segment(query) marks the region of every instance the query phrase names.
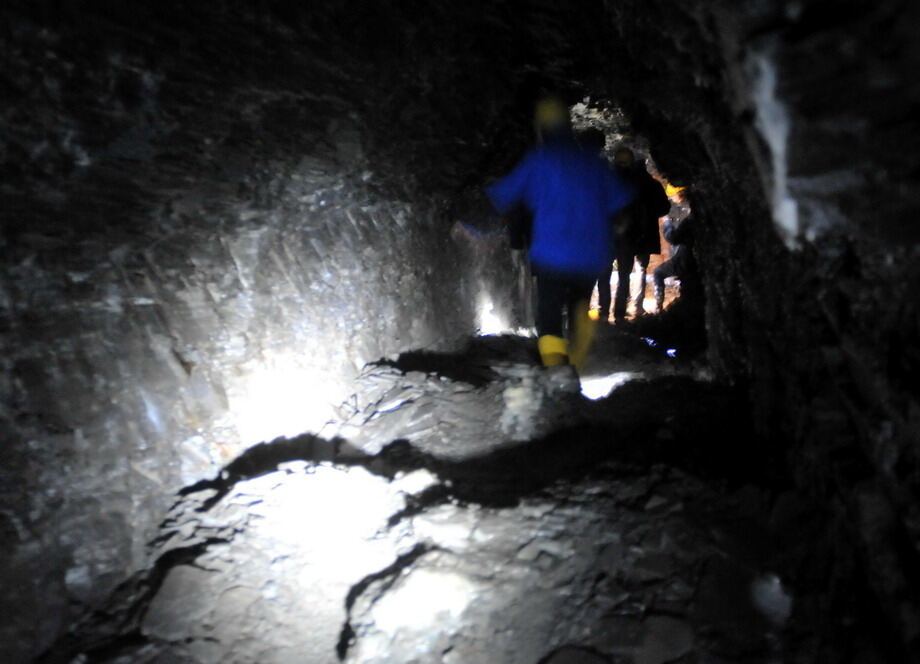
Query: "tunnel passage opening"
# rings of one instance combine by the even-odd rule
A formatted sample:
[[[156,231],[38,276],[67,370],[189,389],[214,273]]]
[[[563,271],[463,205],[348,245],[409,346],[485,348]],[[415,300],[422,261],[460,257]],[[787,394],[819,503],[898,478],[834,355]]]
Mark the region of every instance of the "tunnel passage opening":
[[[653,155],[654,150],[648,138],[636,132],[628,114],[620,104],[614,100],[588,96],[571,106],[570,113],[573,127],[577,135],[587,136],[589,132],[602,132],[604,137],[602,154],[613,165],[617,151],[625,148],[632,152],[636,161],[663,188],[672,208],[658,218],[657,236],[660,252],[651,254],[647,265],[643,266],[637,260],[630,272],[625,320],[632,321],[647,313],[661,313],[680,297],[680,277],[671,275],[664,278],[660,300],[652,280],[655,270],[674,256],[677,247],[666,237],[666,224],[670,221],[679,224],[692,213],[688,195],[691,184],[674,185],[658,166]],[[594,288],[591,299],[591,316],[596,320],[602,317],[598,287]],[[613,292],[617,290],[620,276],[618,270],[613,270],[610,277],[610,287]],[[613,322],[613,312],[609,310],[607,322]]]
[[[662,3],[627,1],[590,3],[502,2],[478,7],[435,2],[421,15],[415,6],[386,1],[369,17],[339,3],[310,3],[342,9],[321,24],[280,25],[259,6],[243,15],[225,1],[203,8],[167,1],[158,12],[65,11],[45,30],[40,3],[7,3],[2,11],[11,28],[1,36],[10,55],[7,173],[4,208],[24,232],[4,248],[11,270],[4,284],[15,325],[2,325],[12,377],[2,389],[17,400],[10,414],[30,417],[10,424],[22,442],[22,473],[37,490],[14,494],[20,560],[45,561],[31,554],[38,541],[55,568],[36,575],[32,562],[13,569],[18,579],[41,579],[16,594],[50,599],[23,611],[13,597],[24,635],[34,614],[58,616],[41,634],[54,633],[70,602],[88,601],[97,580],[115,577],[139,560],[140,540],[173,488],[220,465],[224,459],[192,434],[233,406],[235,384],[246,380],[247,358],[274,348],[308,348],[314,371],[420,346],[462,327],[466,314],[406,331],[395,324],[354,328],[375,298],[356,303],[336,288],[347,271],[324,271],[326,258],[364,275],[347,255],[354,247],[372,254],[390,241],[363,241],[418,217],[411,186],[392,187],[387,201],[354,198],[346,216],[329,217],[331,227],[349,229],[346,236],[324,232],[311,205],[327,210],[342,202],[337,160],[359,163],[367,135],[391,146],[377,165],[411,163],[423,174],[449,151],[466,155],[445,172],[480,175],[473,152],[491,136],[478,128],[500,116],[517,74],[552,62],[558,78],[588,80],[580,64],[605,52],[611,90],[626,84],[633,109],[650,111],[641,130],[680,142],[663,163],[675,171],[700,173],[698,204],[710,225],[712,354],[721,375],[750,377],[763,428],[798,437],[788,448],[801,487],[809,487],[834,510],[832,524],[861,524],[862,504],[905,495],[890,507],[896,528],[911,532],[914,399],[902,392],[915,357],[909,248],[875,249],[862,232],[870,224],[901,231],[898,214],[914,201],[900,156],[917,154],[904,148],[906,103],[911,79],[897,72],[898,53],[911,54],[904,2],[881,2],[820,30],[821,4],[799,16],[782,3],[689,3],[665,12]],[[836,250],[818,245],[802,260],[783,251],[760,187],[747,186],[759,172],[774,175],[776,189],[802,203],[800,220],[848,227],[858,268],[839,268]],[[401,280],[389,272],[382,278],[392,296],[379,321],[416,320],[421,309],[402,297],[429,277]],[[311,312],[298,339],[259,323],[284,320],[286,312]],[[893,552],[896,567],[913,561],[882,541],[863,566],[869,571]],[[892,608],[902,586],[882,571],[875,585]],[[881,16],[905,33],[876,50]],[[839,531],[875,547],[874,529],[859,525]],[[273,230],[268,244],[291,252],[253,251],[260,227]],[[291,308],[244,307],[255,291]],[[386,119],[384,129],[353,117],[365,108]],[[788,121],[790,132],[767,132],[772,111]],[[850,491],[864,477],[878,485],[878,496]],[[832,564],[830,578],[846,578],[860,569]],[[348,324],[331,335],[324,310]],[[400,58],[382,67],[391,42],[399,44]],[[861,75],[883,84],[861,96]],[[217,217],[225,245],[211,242]],[[891,284],[888,301],[870,283]],[[293,225],[306,208],[308,233]],[[432,240],[432,264],[444,265]],[[315,352],[347,344],[346,353]],[[323,388],[340,377],[321,373]],[[437,120],[416,124],[432,108]],[[234,433],[230,455],[244,445]],[[879,197],[898,203],[875,208]]]
[[[620,331],[644,338],[649,347],[672,357],[698,354],[705,346],[701,296],[690,306],[677,307],[677,315],[660,316],[667,306],[669,312],[680,299],[691,300],[690,296],[679,298],[685,275],[690,282],[690,273],[669,272],[660,276],[655,271],[677,262],[672,260],[680,249],[670,242],[670,225],[681,225],[689,216],[688,187],[672,184],[653,159],[651,141],[636,131],[625,109],[614,98],[586,96],[584,87],[566,93],[546,92],[554,88],[541,87],[534,94],[534,105],[516,115],[521,135],[528,135],[527,145],[544,142],[539,128],[534,139],[527,123],[520,121],[536,109],[537,115],[548,98],[568,102],[568,119],[576,140],[586,152],[597,150],[612,170],[643,193],[637,202],[610,220],[621,245],[639,254],[628,258],[632,268],[625,278],[612,268],[627,259],[612,261],[609,275],[598,275],[589,304],[589,315],[595,320],[619,323]],[[482,247],[496,244],[495,237],[508,237],[508,243],[499,250],[518,257],[530,254],[530,213],[522,203],[504,210],[500,218],[479,187],[479,195],[460,201],[453,232],[482,254]],[[616,362],[593,361],[594,350],[610,341],[606,331],[599,334],[586,363],[578,363],[585,396],[596,400],[625,383],[645,376],[641,370],[616,366]],[[515,333],[521,336],[534,336],[534,330],[511,330],[492,315],[490,294],[480,292],[480,335],[487,336]],[[525,262],[522,273],[526,281],[517,288],[533,323],[537,306],[537,280]],[[623,312],[619,312],[620,292],[606,304],[605,316],[600,316],[600,283],[608,283],[612,295],[621,279],[628,279]],[[508,151],[494,148],[489,154],[495,164],[504,163],[508,153],[519,158],[523,148]],[[567,312],[563,314],[562,337],[571,338],[572,327]],[[629,162],[616,159],[622,150],[628,151]],[[408,357],[401,359],[405,365],[412,363]]]

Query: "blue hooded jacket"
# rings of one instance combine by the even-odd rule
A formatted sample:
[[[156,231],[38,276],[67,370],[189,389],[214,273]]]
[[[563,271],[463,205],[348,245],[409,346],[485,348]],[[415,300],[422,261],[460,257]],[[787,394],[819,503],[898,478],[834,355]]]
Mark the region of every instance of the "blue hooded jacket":
[[[528,153],[512,172],[485,190],[498,212],[505,213],[522,202],[534,216],[530,252],[531,263],[536,267],[567,275],[592,277],[608,268],[613,259],[613,237],[610,216],[630,203],[635,195],[631,187],[611,170],[600,156],[584,150],[570,136],[554,139]]]

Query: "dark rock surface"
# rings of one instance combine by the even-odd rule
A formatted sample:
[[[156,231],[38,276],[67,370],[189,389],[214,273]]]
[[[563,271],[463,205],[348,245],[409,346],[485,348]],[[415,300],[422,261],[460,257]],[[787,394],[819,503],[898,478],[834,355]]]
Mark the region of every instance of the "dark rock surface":
[[[50,2],[5,4],[2,37],[6,96],[3,113],[2,306],[4,533],[16,543],[4,568],[5,604],[4,641],[30,640],[38,617],[51,622],[39,631],[37,646],[57,631],[70,606],[91,605],[143,561],[143,546],[177,488],[213,473],[250,444],[323,427],[352,377],[367,362],[414,348],[451,348],[477,328],[484,303],[510,326],[522,324],[515,285],[520,268],[498,237],[476,243],[450,236],[449,195],[482,173],[461,161],[476,156],[444,142],[483,143],[490,126],[472,97],[489,93],[485,75],[469,81],[471,106],[460,125],[453,105],[437,110],[427,99],[440,93],[415,86],[454,84],[408,66],[439,46],[420,35],[418,48],[404,43],[406,64],[379,69],[374,50],[353,50],[374,16],[348,30],[353,14],[344,6],[315,11],[244,8],[233,3],[205,8],[176,3],[98,11]],[[381,14],[401,35],[413,28],[407,16]],[[467,62],[449,76],[466,76]]]
[[[556,88],[599,107],[615,107],[670,181],[686,185],[699,220],[711,372],[751,404],[756,439],[776,442],[766,457],[783,459],[793,481],[773,507],[774,532],[789,532],[784,567],[807,598],[795,605],[805,624],[849,615],[854,598],[878,619],[852,632],[848,650],[828,637],[814,645],[820,661],[867,661],[878,642],[891,645],[883,662],[916,657],[920,648],[920,540],[918,239],[918,140],[920,4],[904,1],[703,2],[506,0],[487,4],[375,2],[359,11],[347,2],[80,3],[12,0],[0,7],[0,345],[0,532],[9,544],[0,555],[0,639],[13,662],[35,656],[127,579],[150,573],[147,547],[177,491],[213,476],[255,443],[334,425],[371,455],[398,437],[454,461],[489,448],[488,427],[519,443],[536,439],[558,450],[539,406],[559,391],[531,370],[487,361],[485,374],[449,358],[438,381],[402,373],[400,363],[460,349],[475,328],[512,329],[529,324],[529,279],[474,193],[483,182],[509,168],[530,141],[530,106],[539,88]],[[743,477],[750,461],[726,448],[691,470],[704,476],[714,465]],[[663,419],[647,456],[674,459],[671,430]],[[539,655],[564,661],[599,657],[560,641]],[[449,406],[441,422],[420,406],[438,399]],[[698,396],[675,378],[669,398]],[[533,489],[545,480],[537,473],[521,480]],[[631,360],[616,369],[635,373],[643,368]],[[387,417],[372,417],[386,403],[396,409]],[[630,382],[639,399],[657,395]],[[525,467],[523,454],[501,459]]]
[[[916,34],[920,26],[920,10],[915,3],[751,3],[731,10],[728,3],[685,3],[609,2],[621,36],[616,45],[627,70],[613,73],[609,89],[630,109],[634,126],[651,137],[657,163],[670,178],[693,185],[692,204],[702,223],[698,250],[707,292],[707,323],[711,358],[716,371],[749,388],[759,431],[792,441],[786,453],[801,488],[827,511],[825,536],[846,551],[853,542],[899,640],[920,649],[920,621],[914,572],[920,568],[920,482],[917,331],[918,237],[912,218],[920,205],[916,69],[920,62]],[[847,570],[846,553],[821,573],[830,587]]]
[[[186,488],[169,512],[149,552],[151,563],[53,646],[39,661],[160,662],[406,662],[506,664],[545,662],[629,662],[659,664],[676,661],[768,662],[779,656],[807,656],[812,644],[787,642],[782,637],[794,600],[771,567],[775,559],[763,511],[770,493],[735,476],[733,491],[719,491],[682,468],[705,467],[718,478],[723,470],[699,460],[708,449],[722,449],[738,431],[726,418],[713,430],[712,414],[737,402],[728,389],[688,378],[666,355],[646,359],[644,377],[618,386],[607,398],[592,402],[554,388],[541,368],[513,360],[529,354],[526,340],[507,339],[473,344],[461,358],[481,367],[491,357],[494,378],[477,386],[456,383],[435,371],[379,370],[358,377],[355,393],[373,393],[382,378],[402,376],[396,391],[412,400],[378,399],[365,411],[376,425],[360,429],[369,455],[347,442],[309,436],[263,444],[250,449],[215,478]],[[506,427],[512,413],[531,403],[540,403],[545,437],[522,443]],[[457,440],[441,449],[411,434],[427,421],[451,421]],[[487,412],[498,401],[496,416],[455,418],[459,403],[469,413]],[[636,364],[635,356],[607,352],[606,363]],[[501,400],[494,393],[521,390],[530,396]],[[410,440],[379,446],[403,429]],[[674,429],[668,434],[658,428],[659,415]],[[798,632],[811,635],[810,624],[799,623]],[[675,399],[674,380],[685,382]]]

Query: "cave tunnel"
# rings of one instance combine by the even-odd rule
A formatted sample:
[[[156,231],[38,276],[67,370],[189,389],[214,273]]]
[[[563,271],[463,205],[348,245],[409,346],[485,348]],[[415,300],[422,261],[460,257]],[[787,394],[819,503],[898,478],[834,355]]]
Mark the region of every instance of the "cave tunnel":
[[[643,0],[445,2],[235,1],[135,3],[7,0],[0,9],[2,206],[0,297],[2,460],[0,638],[8,662],[624,664],[920,661],[920,376],[917,207],[920,142],[920,3],[898,0],[716,2]],[[533,103],[548,90],[562,94],[585,122],[643,148],[663,180],[686,191],[694,213],[703,305],[681,319],[679,306],[600,330],[581,382],[589,398],[536,360],[530,268],[483,199],[483,187],[509,171],[533,143]]]

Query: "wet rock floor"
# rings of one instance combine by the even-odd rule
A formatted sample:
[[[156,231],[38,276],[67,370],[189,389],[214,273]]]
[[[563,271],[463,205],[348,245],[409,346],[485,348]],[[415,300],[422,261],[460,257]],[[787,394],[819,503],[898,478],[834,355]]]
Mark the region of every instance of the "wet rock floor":
[[[257,445],[225,468],[221,475],[186,488],[164,520],[159,538],[151,544],[149,570],[123,583],[105,606],[81,619],[39,662],[162,662],[571,664],[760,663],[809,661],[810,627],[789,620],[794,600],[780,580],[766,524],[773,481],[768,450],[754,441],[739,394],[708,381],[705,367],[637,333],[604,327],[581,383],[609,396],[588,400],[561,377],[536,366],[534,339],[515,337],[479,338],[457,355],[410,353],[391,363],[369,366],[357,381],[355,393],[324,432]]]

